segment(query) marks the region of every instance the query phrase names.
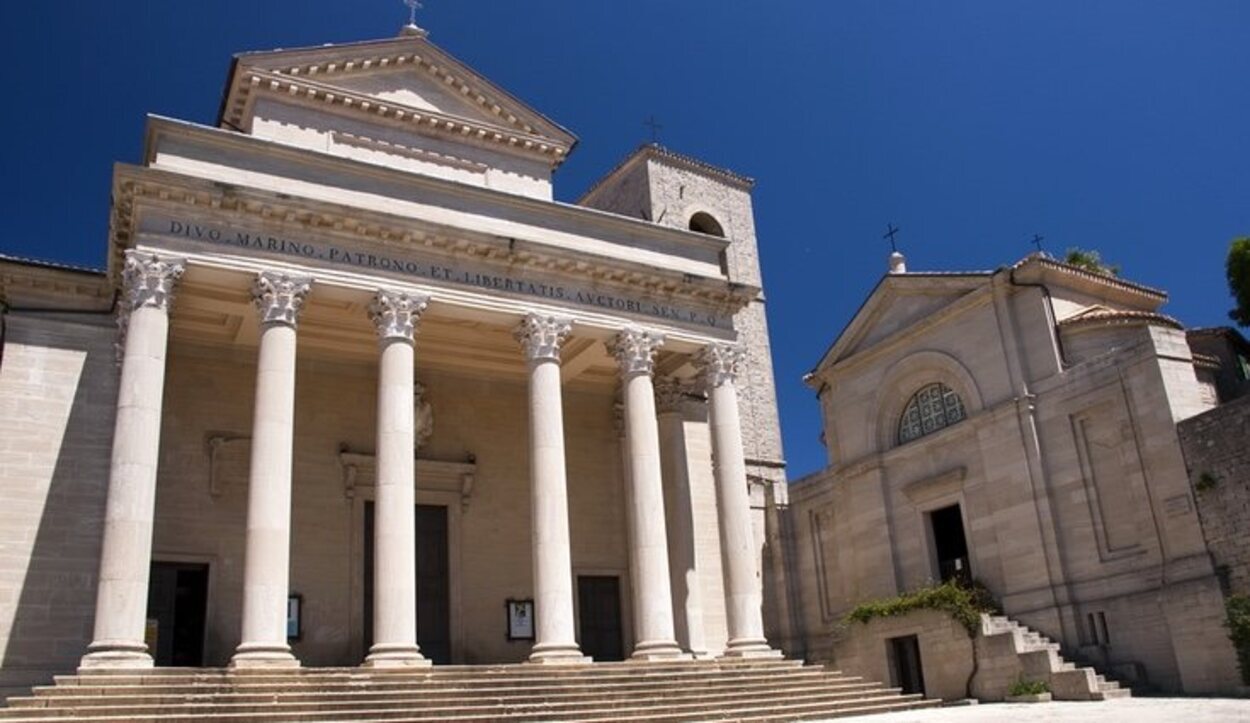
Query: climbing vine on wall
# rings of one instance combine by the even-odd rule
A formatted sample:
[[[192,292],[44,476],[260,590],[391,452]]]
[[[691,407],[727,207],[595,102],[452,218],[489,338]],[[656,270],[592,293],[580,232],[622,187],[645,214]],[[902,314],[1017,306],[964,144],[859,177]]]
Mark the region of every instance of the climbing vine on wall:
[[[1229,636],[1235,647],[1243,683],[1250,685],[1250,596],[1242,595],[1234,595],[1227,598],[1226,603],[1226,625],[1229,630]]]
[[[980,627],[980,614],[985,613],[995,613],[1001,610],[985,586],[979,582],[963,583],[953,580],[944,583],[931,585],[905,593],[893,598],[865,602],[852,609],[843,619],[843,623],[867,623],[876,618],[903,616],[915,610],[929,609],[947,612],[966,629],[970,637],[976,637]]]

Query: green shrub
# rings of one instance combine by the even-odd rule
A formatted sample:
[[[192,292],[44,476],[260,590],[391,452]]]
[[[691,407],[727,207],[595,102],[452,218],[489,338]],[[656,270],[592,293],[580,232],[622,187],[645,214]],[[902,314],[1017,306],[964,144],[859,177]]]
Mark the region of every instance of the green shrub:
[[[1235,648],[1243,683],[1250,685],[1250,596],[1242,595],[1231,595],[1226,600],[1226,619],[1225,624],[1229,631],[1229,637]]]
[[[1200,474],[1194,489],[1200,493],[1209,491],[1215,488],[1219,483],[1219,479],[1216,475],[1205,471]]]
[[[952,580],[941,584],[927,586],[892,598],[865,602],[852,609],[843,619],[844,623],[867,623],[875,618],[898,617],[923,608],[947,612],[966,629],[970,637],[975,637],[980,629],[980,614],[998,612],[999,608],[986,588],[978,582],[967,584]]]
[[[1026,680],[1022,674],[1009,686],[1008,695],[1013,696],[1038,695],[1050,692],[1049,684],[1045,681],[1034,681]]]

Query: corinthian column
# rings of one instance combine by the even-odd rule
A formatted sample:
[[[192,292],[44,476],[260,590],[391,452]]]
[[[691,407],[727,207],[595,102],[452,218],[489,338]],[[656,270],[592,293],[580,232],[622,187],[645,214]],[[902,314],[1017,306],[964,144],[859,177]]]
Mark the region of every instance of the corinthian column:
[[[709,397],[709,417],[713,456],[729,638],[725,657],[780,657],[781,653],[769,647],[763,633],[761,584],[758,575],[758,554],[751,522],[748,486],[735,381],[744,352],[740,345],[719,343],[706,346],[696,357]]]
[[[298,667],[287,643],[286,624],[289,583],[291,495],[296,359],[296,324],[312,279],[264,271],[254,281],[253,298],[258,310],[261,324],[249,479],[242,617],[242,640],[230,664],[235,667]]]
[[[560,349],[571,330],[571,320],[529,313],[515,330],[514,335],[524,351],[529,371],[530,471],[531,484],[532,552],[535,604],[535,642],[529,660],[538,663],[589,662],[581,653],[575,637],[570,542],[560,364]]]
[[[420,652],[417,641],[415,533],[415,470],[414,371],[415,335],[420,317],[428,305],[429,296],[379,290],[368,310],[379,335],[380,360],[377,419],[374,585],[374,641],[365,664],[372,667],[430,665]]]
[[[657,422],[652,376],[654,365],[653,357],[663,342],[662,335],[638,329],[626,329],[615,337],[609,349],[619,364],[624,405],[626,446],[629,457],[628,478],[630,504],[628,514],[632,553],[632,582],[636,645],[632,657],[636,659],[668,659],[685,657],[675,640]]]
[[[669,560],[677,641],[682,648],[697,657],[707,657],[699,577],[696,562],[692,494],[687,452],[683,408],[688,396],[686,387],[678,380],[669,378],[656,381],[656,392],[661,456],[665,494],[665,506],[669,546]]]
[[[186,268],[181,259],[167,259],[133,250],[125,252],[119,313],[125,333],[102,546],[93,639],[80,665],[85,668],[113,667],[118,668],[152,667],[153,661],[144,642],[150,566],[170,304],[176,283]]]

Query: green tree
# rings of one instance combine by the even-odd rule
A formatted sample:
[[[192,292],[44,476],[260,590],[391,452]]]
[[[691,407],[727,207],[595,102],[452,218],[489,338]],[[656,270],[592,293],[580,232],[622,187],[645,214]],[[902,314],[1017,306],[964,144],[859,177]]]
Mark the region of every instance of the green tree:
[[[1250,326],[1250,237],[1241,237],[1235,239],[1231,242],[1226,262],[1226,272],[1230,291],[1236,301],[1236,307],[1229,312],[1229,317],[1239,325],[1245,327]]]
[[[1120,270],[1120,266],[1103,263],[1099,251],[1077,248],[1067,249],[1064,259],[1065,263],[1096,273],[1109,276],[1117,276]]]

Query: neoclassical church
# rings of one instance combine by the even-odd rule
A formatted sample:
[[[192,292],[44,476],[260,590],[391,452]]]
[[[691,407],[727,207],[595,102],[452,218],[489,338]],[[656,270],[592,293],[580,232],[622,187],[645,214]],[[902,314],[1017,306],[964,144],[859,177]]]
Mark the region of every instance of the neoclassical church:
[[[785,480],[751,202],[752,179],[651,144],[639,148],[572,205],[553,201],[552,176],[576,143],[572,134],[431,43],[424,31],[411,25],[397,38],[236,56],[215,125],[149,116],[142,159],[114,168],[106,270],[0,257],[4,331],[0,378],[0,685],[11,692],[70,672],[171,666],[278,669],[321,666],[412,667],[431,665],[780,657],[769,638],[785,604],[764,598],[782,572],[763,551],[771,504],[785,500]]]
[[[1181,323],[1160,311],[1167,293],[1126,279],[1077,267],[1038,253],[993,271],[945,272],[911,271],[896,253],[887,272],[806,379],[820,402],[829,466],[792,484],[788,515],[795,564],[791,573],[807,655],[901,684],[908,677],[931,694],[946,676],[961,697],[975,669],[945,648],[940,624],[922,619],[852,634],[872,639],[838,643],[843,616],[858,604],[953,579],[983,582],[1010,620],[984,634],[1023,632],[1016,644],[1045,641],[1026,651],[1046,665],[1020,668],[1023,674],[1064,673],[1060,652],[1141,690],[1199,693],[1231,692],[1240,686],[1234,652],[1227,635],[1221,578],[1206,544],[1178,424],[1212,408],[1217,400],[1210,371],[1219,359],[1193,350]]]

